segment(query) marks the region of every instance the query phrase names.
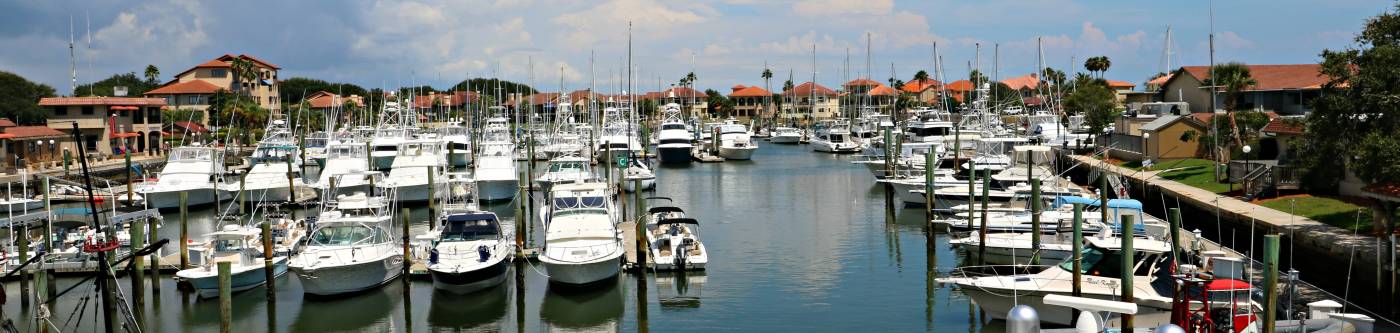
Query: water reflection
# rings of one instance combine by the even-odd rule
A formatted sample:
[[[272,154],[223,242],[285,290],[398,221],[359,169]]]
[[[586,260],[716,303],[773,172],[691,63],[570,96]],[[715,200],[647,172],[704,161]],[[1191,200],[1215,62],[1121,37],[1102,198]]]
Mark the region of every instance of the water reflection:
[[[300,308],[300,312],[292,324],[292,332],[316,332],[377,331],[386,332],[395,330],[391,314],[401,309],[404,284],[398,281],[392,281],[380,287],[356,294],[343,297],[320,298],[304,297]]]
[[[704,272],[664,272],[656,274],[655,279],[657,297],[662,310],[679,310],[700,308],[702,291],[707,278]]]
[[[435,289],[431,295],[431,306],[427,315],[427,322],[436,331],[442,328],[453,328],[453,331],[498,331],[503,330],[501,322],[510,307],[509,296],[514,287],[504,283],[494,287],[471,294],[461,295],[450,293]]]
[[[549,284],[540,308],[540,317],[547,325],[550,331],[581,332],[619,332],[625,301],[619,279],[624,278],[620,276],[614,279],[584,288]]]

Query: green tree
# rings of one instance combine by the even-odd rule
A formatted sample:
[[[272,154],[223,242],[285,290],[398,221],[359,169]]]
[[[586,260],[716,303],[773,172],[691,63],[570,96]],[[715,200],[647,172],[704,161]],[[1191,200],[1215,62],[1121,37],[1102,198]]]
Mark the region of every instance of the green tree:
[[[1104,56],[1089,57],[1085,61],[1084,66],[1087,71],[1097,74],[1097,78],[1102,78],[1104,73],[1111,67],[1111,62],[1108,57]]]
[[[792,79],[787,79],[789,80],[786,80],[783,86],[783,91],[789,91],[794,89],[795,87],[794,83]]]
[[[20,124],[40,124],[45,121],[47,112],[37,105],[40,98],[55,96],[55,89],[43,84],[32,82],[20,76],[10,72],[0,71],[0,117],[5,117],[13,120]]]
[[[708,89],[704,92],[706,93],[707,111],[711,117],[716,117],[727,113],[733,109],[732,101],[717,91],[712,89]]]
[[[139,96],[157,87],[148,80],[143,80],[137,76],[135,72],[116,74],[103,80],[75,87],[74,96],[114,96],[114,87],[119,86],[124,86],[128,88],[128,96]]]
[[[152,64],[148,64],[144,71],[144,76],[146,79],[148,84],[153,85],[159,85],[160,72],[158,68]]]
[[[988,82],[988,77],[979,71],[974,69],[970,72],[969,76],[969,80],[974,84],[974,89],[982,83]]]
[[[916,72],[916,73],[913,77],[913,81],[918,82],[925,82],[931,80],[931,79],[928,72],[924,70],[920,70]]]
[[[1050,67],[1047,67],[1042,70],[1042,75],[1041,82],[1047,82],[1054,86],[1060,86],[1065,83],[1067,78],[1065,73]]]
[[[1097,82],[1092,82],[1079,87],[1065,98],[1064,103],[1066,111],[1071,115],[1083,115],[1087,126],[1092,134],[1102,134],[1103,129],[1113,122],[1118,113],[1114,92],[1105,85]]]
[[[527,95],[538,93],[537,90],[525,84],[494,78],[472,78],[460,82],[453,86],[450,90],[459,91],[472,91],[479,92],[484,97],[489,96],[491,102],[482,104],[489,106],[494,105],[496,101],[506,101],[509,94],[516,93]]]
[[[1230,121],[1230,131],[1234,137],[1235,146],[1243,145],[1234,113],[1241,105],[1244,91],[1258,82],[1252,78],[1249,68],[1241,62],[1231,62],[1217,65],[1213,69],[1212,77],[1205,80],[1206,85],[1225,89],[1224,105]]]
[[[1305,182],[1311,190],[1334,191],[1345,170],[1351,171],[1361,180],[1369,184],[1400,184],[1400,150],[1400,101],[1400,71],[1394,70],[1400,67],[1400,3],[1391,10],[1367,20],[1361,32],[1355,39],[1355,47],[1339,51],[1325,50],[1321,53],[1321,72],[1329,80],[1322,86],[1322,93],[1312,104],[1313,110],[1307,117],[1303,140],[1298,140],[1296,165],[1305,170]],[[1397,203],[1371,200],[1378,231],[1382,227],[1387,234],[1394,234]]]
[[[294,77],[279,81],[280,100],[293,104],[298,103],[304,98],[319,91],[325,91],[344,96],[355,95],[366,96],[369,92],[358,85],[346,83],[334,83],[316,79],[300,77]]]

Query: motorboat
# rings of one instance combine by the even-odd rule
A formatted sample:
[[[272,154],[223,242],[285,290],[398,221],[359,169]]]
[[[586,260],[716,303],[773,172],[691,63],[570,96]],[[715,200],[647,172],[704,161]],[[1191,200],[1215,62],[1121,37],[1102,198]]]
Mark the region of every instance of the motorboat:
[[[326,156],[316,183],[310,186],[316,190],[318,195],[332,195],[335,193],[327,194],[326,190],[331,187],[331,179],[338,175],[360,173],[370,170],[370,162],[366,145],[355,142],[338,142],[327,145]],[[346,183],[333,184],[343,193],[367,192],[370,185],[365,179],[358,177],[348,177],[342,180]]]
[[[267,268],[260,241],[262,235],[260,228],[233,224],[225,226],[216,232],[205,234],[205,242],[192,245],[189,250],[192,268],[183,269],[175,273],[176,277],[190,284],[200,297],[208,298],[217,296],[220,290],[218,264],[226,261],[230,266],[230,290],[234,292],[246,290],[260,286],[266,282]],[[274,255],[272,259],[273,276],[277,277],[286,274],[288,257],[284,255]]]
[[[392,166],[393,161],[397,156],[398,146],[410,138],[410,127],[405,123],[410,120],[407,113],[411,113],[400,108],[399,103],[394,101],[385,101],[381,109],[379,124],[373,131],[371,138],[369,139],[373,170],[380,171],[388,171]]]
[[[250,202],[289,202],[293,200],[293,188],[305,186],[300,178],[301,164],[298,147],[284,121],[280,119],[273,119],[266,130],[267,135],[258,144],[249,160],[251,165],[238,184],[229,184],[225,186],[225,191],[246,196]]]
[[[698,235],[698,221],[692,218],[685,217],[683,212],[680,208],[671,206],[659,206],[648,209],[647,234],[650,254],[648,263],[653,268],[660,271],[679,270],[704,270],[708,262],[708,253]]]
[[[556,184],[551,188],[545,205],[540,209],[545,229],[545,246],[538,259],[544,266],[551,282],[572,285],[580,285],[606,281],[619,274],[623,251],[621,234],[616,227],[617,215],[606,183],[598,182]]]
[[[191,206],[203,205],[217,202],[228,198],[228,192],[223,191],[222,181],[225,170],[223,163],[223,151],[217,148],[195,145],[173,148],[167,155],[168,159],[165,166],[159,174],[156,182],[135,190],[145,198],[148,205],[153,208],[172,208],[179,207],[181,203],[180,198],[181,193],[187,194],[185,204]]]
[[[398,154],[395,158],[391,170],[381,183],[376,184],[386,191],[391,191],[395,193],[398,200],[411,202],[420,201],[427,201],[431,198],[442,198],[446,190],[439,180],[446,180],[444,174],[448,168],[446,155],[442,150],[442,143],[435,140],[415,139],[406,141],[400,146]]]
[[[472,211],[445,213],[440,220],[440,228],[436,229],[427,267],[432,278],[434,288],[460,294],[466,294],[486,289],[500,284],[504,281],[511,266],[514,250],[513,240],[504,233],[496,214],[488,211]]]
[[[518,187],[520,186],[514,156],[515,145],[510,134],[507,119],[500,117],[488,118],[484,127],[485,132],[475,159],[476,163],[473,174],[474,179],[478,182],[479,198],[483,201],[490,201],[509,200],[515,197]]]
[[[654,189],[656,177],[652,168],[642,161],[635,159],[630,159],[628,166],[623,172],[622,189],[629,192],[638,192],[637,185],[640,184],[640,190],[649,190]]]
[[[595,178],[591,169],[590,162],[585,158],[572,155],[566,155],[552,158],[548,163],[545,173],[536,178],[535,182],[543,188],[547,190],[551,185],[559,183],[568,183],[587,180]]]
[[[800,130],[790,127],[775,127],[772,131],[770,136],[767,140],[771,143],[780,144],[798,144],[801,140],[803,135]]]
[[[694,147],[694,134],[689,131],[685,123],[681,117],[679,104],[673,103],[667,103],[663,108],[663,119],[657,135],[658,141],[657,149],[661,163],[666,164],[684,164],[691,162],[691,152]]]
[[[330,142],[330,137],[329,133],[323,132],[313,132],[315,133],[306,134],[302,141],[303,142],[302,149],[304,149],[306,155],[309,160],[319,166],[325,166],[324,162],[327,157],[327,149]]]
[[[758,147],[757,143],[752,140],[746,126],[730,121],[718,127],[720,135],[718,156],[728,160],[750,160]]]
[[[324,296],[351,293],[371,289],[397,278],[403,272],[404,254],[397,236],[393,229],[392,214],[393,192],[388,192],[389,197],[376,196],[364,193],[345,194],[323,199],[323,208],[314,225],[305,249],[288,262],[289,268],[296,273],[306,294]]]
[[[925,189],[927,180],[925,175],[921,174],[910,174],[905,176],[890,178],[880,179],[875,182],[890,185],[898,200],[899,198],[905,206],[921,207],[926,204],[923,194],[923,189]],[[944,187],[955,186],[961,183],[966,183],[953,177],[953,171],[948,169],[935,169],[932,186],[936,189]]]
[[[468,129],[455,121],[437,129],[438,138],[443,142],[447,157],[448,166],[453,167],[463,167],[469,165],[471,159],[470,134]]]
[[[844,121],[828,120],[819,125],[810,143],[813,151],[840,154],[847,154],[856,153],[861,151],[861,144],[852,139],[849,127]]]

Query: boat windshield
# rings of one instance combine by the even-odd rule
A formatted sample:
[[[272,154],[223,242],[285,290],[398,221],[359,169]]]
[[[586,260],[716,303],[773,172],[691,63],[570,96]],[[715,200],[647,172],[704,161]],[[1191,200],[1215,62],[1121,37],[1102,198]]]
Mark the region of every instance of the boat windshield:
[[[372,228],[361,225],[344,225],[340,226],[329,226],[320,228],[311,236],[311,245],[321,245],[336,246],[353,245],[359,243],[379,243],[388,242],[390,238],[385,232],[378,228]]]
[[[559,162],[554,162],[550,164],[549,172],[574,172],[581,171],[585,169],[584,165],[582,161],[561,161]]]
[[[201,160],[210,160],[211,158],[212,151],[207,149],[181,149],[177,148],[171,152],[170,157],[171,162],[172,161]]]
[[[593,208],[604,208],[605,202],[605,198],[598,196],[600,197],[572,197],[554,198],[554,208],[559,209]]]
[[[835,143],[841,143],[845,141],[844,135],[840,134],[829,134],[828,137],[829,141]]]
[[[662,124],[661,129],[664,130],[684,130],[686,129],[684,125],[682,124],[675,123],[671,123],[669,124]]]
[[[720,127],[722,134],[739,133],[746,133],[747,129],[742,125],[727,124]]]
[[[1091,246],[1083,249],[1081,253],[1081,273],[1096,276],[1112,278],[1122,278],[1122,257],[1120,251],[1106,250]],[[1135,271],[1134,275],[1143,276],[1147,275],[1151,265],[1143,265],[1142,263],[1155,261],[1155,254],[1150,254],[1140,251],[1135,251],[1134,258]],[[1066,271],[1073,271],[1073,260],[1066,260],[1058,265]]]
[[[458,241],[464,241],[487,240],[494,238],[498,235],[497,225],[491,221],[481,220],[475,221],[461,221],[449,223],[442,232],[441,238],[443,242]]]
[[[238,251],[243,249],[243,242],[238,239],[217,239],[212,242],[215,251],[220,252],[227,252]]]

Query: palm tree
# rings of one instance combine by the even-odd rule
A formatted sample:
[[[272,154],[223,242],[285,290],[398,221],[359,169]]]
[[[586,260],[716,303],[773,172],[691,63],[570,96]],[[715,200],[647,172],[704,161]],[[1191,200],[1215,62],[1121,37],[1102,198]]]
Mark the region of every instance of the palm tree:
[[[928,81],[930,78],[928,73],[924,70],[918,70],[912,79],[916,82],[920,82],[922,83]]]
[[[1100,66],[1099,75],[1102,79],[1104,75],[1111,67],[1111,63],[1110,59],[1106,56],[1099,56],[1100,60]]]
[[[153,65],[148,65],[145,69],[144,76],[148,82],[152,85],[158,84],[158,81],[160,73],[158,68]]]
[[[772,71],[766,67],[761,73],[761,77],[765,80],[765,89],[771,93],[770,81],[773,75]],[[771,97],[769,101],[771,105]],[[770,106],[765,108],[771,108]],[[772,111],[770,110],[764,110],[767,111]]]
[[[1206,80],[1208,85],[1213,86],[1217,89],[1224,88],[1225,93],[1224,106],[1229,116],[1232,133],[1237,147],[1243,145],[1233,111],[1242,100],[1242,92],[1252,86],[1256,85],[1257,81],[1253,78],[1249,69],[1245,64],[1237,62],[1216,65],[1213,69],[1213,77]]]

